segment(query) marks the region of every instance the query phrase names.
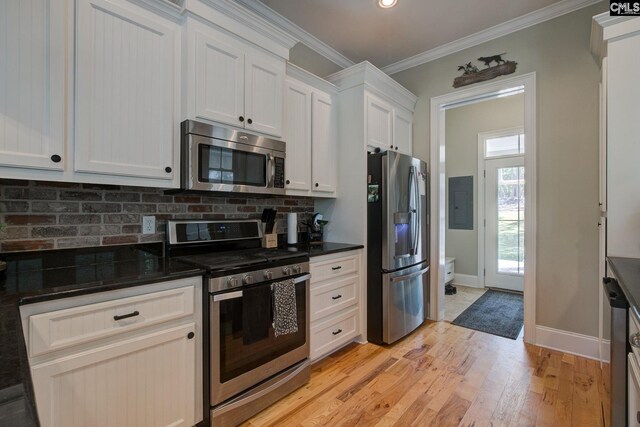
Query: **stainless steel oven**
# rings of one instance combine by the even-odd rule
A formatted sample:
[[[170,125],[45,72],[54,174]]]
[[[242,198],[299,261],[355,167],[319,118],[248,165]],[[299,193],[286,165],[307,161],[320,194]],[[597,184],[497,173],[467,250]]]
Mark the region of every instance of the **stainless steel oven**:
[[[236,425],[307,382],[310,375],[309,354],[310,318],[309,301],[310,295],[308,265],[302,267],[300,274],[290,277],[294,280],[298,331],[290,334],[275,336],[273,325],[272,297],[271,286],[277,279],[265,281],[252,286],[210,294],[210,398],[212,426]],[[210,279],[209,289],[217,287],[211,282],[219,279]]]
[[[272,139],[221,126],[186,120],[181,125],[181,190],[275,194],[284,194],[285,153],[286,147],[285,142]]]

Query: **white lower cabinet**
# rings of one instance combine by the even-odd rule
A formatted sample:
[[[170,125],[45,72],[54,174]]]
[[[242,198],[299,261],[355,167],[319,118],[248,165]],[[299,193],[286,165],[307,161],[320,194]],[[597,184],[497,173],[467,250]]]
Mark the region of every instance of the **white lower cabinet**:
[[[26,342],[38,416],[42,427],[93,426],[149,426],[192,426],[202,419],[202,386],[201,277],[195,277],[21,306],[21,314]]]
[[[192,426],[194,422],[193,403],[195,399],[195,340],[188,337],[195,331],[195,324],[191,323],[105,346],[92,349],[58,359],[33,367],[32,374],[40,419],[42,427],[75,426]]]
[[[312,361],[318,360],[357,338],[361,333],[362,254],[361,250],[356,250],[312,258],[310,265],[311,278],[310,305],[311,331],[310,344]]]

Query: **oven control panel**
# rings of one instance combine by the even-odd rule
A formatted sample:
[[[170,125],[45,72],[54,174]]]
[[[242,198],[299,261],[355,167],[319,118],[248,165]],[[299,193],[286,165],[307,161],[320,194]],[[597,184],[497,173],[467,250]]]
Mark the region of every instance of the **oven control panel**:
[[[216,292],[236,288],[247,285],[255,284],[263,282],[283,280],[292,277],[309,272],[309,262],[289,265],[258,270],[219,277],[208,278],[208,284],[209,292]]]

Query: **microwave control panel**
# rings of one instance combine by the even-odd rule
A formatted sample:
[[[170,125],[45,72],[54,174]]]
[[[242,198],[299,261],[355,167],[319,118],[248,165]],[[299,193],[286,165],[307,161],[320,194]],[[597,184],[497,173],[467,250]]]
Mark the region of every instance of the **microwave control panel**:
[[[274,188],[284,188],[285,180],[285,171],[284,158],[279,157],[275,157],[275,161],[274,184]]]

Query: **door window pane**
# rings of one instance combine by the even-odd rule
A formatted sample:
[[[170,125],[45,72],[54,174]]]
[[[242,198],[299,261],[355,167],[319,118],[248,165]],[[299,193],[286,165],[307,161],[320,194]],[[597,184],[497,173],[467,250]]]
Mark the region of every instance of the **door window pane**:
[[[485,145],[485,158],[522,154],[524,153],[524,134],[516,134],[500,137],[487,139]]]
[[[523,275],[524,271],[524,167],[506,167],[497,169],[497,210],[498,232],[497,241],[498,245],[497,256],[498,273]]]

